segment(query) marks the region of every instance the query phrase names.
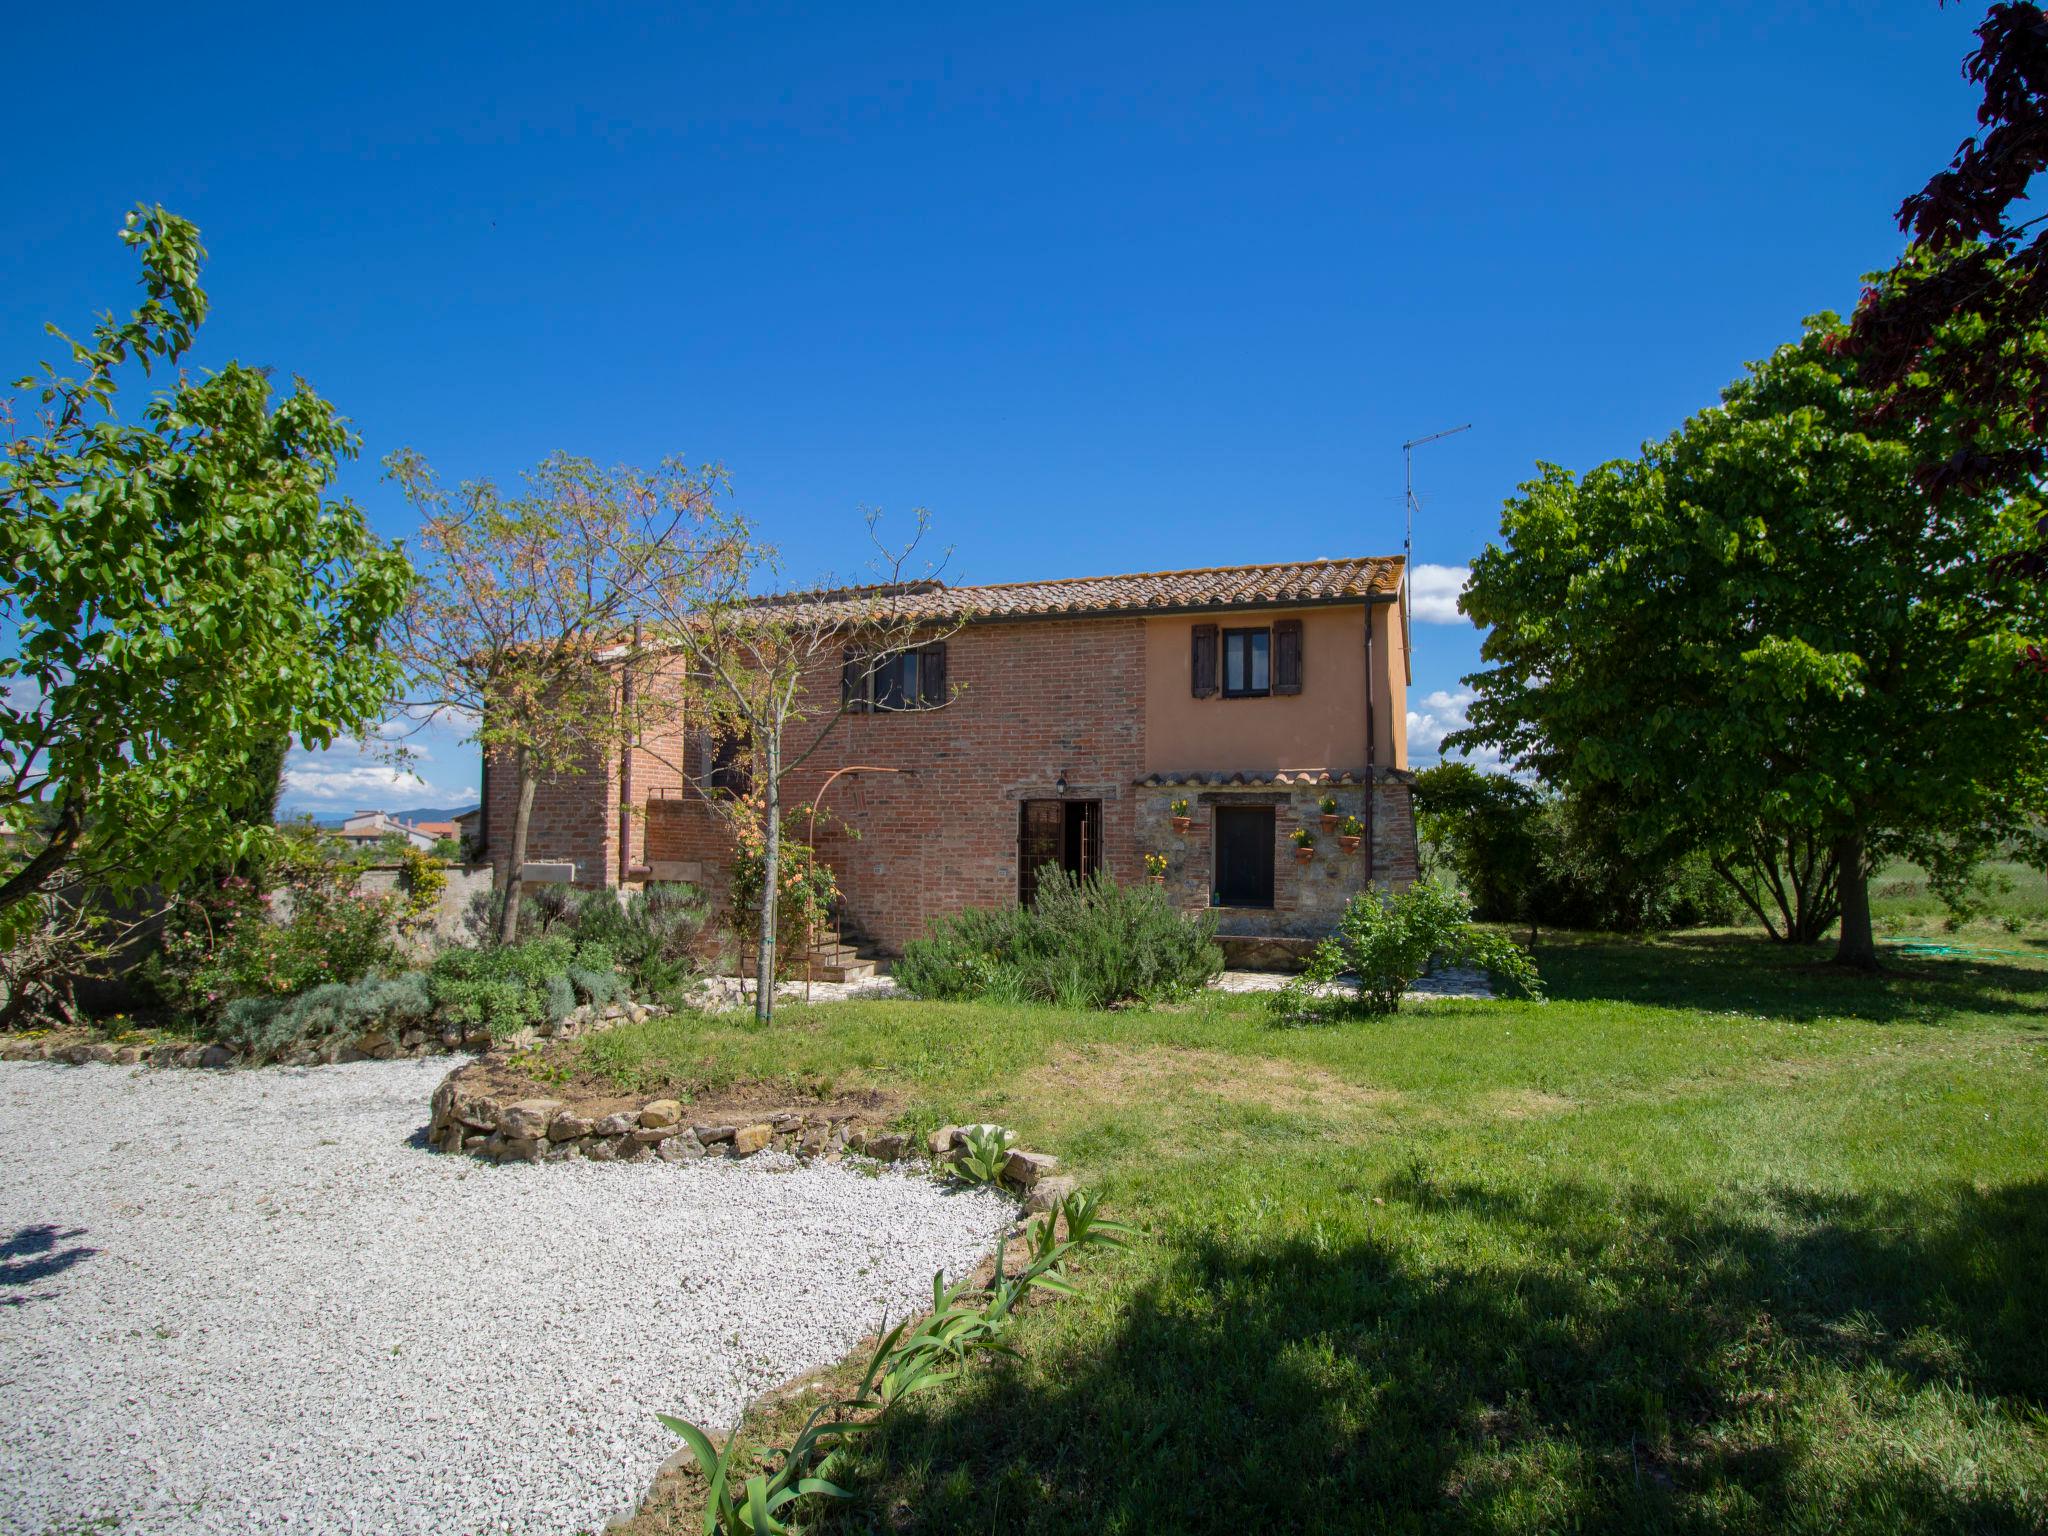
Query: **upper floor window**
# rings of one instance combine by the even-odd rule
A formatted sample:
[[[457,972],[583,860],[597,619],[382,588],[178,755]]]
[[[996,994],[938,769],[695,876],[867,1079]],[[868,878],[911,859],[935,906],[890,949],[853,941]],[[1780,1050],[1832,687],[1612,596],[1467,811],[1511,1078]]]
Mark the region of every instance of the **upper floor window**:
[[[844,656],[842,676],[842,703],[849,712],[885,711],[893,712],[936,708],[949,700],[945,642],[935,642],[877,656],[864,656],[850,651]]]
[[[1264,696],[1269,693],[1269,630],[1263,627],[1255,629],[1228,629],[1223,631],[1223,693],[1225,697],[1245,697]]]
[[[1214,623],[1193,625],[1190,670],[1191,693],[1196,697],[1249,698],[1300,694],[1303,690],[1304,653],[1302,620],[1290,618],[1275,621],[1271,626],[1221,629]]]

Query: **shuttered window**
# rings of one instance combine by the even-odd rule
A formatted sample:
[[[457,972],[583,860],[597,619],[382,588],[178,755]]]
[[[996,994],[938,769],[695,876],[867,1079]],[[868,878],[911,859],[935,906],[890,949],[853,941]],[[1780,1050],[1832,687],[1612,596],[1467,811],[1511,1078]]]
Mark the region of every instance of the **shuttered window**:
[[[1270,691],[1270,662],[1271,634],[1267,628],[1225,630],[1222,635],[1223,667],[1223,694],[1225,698],[1266,696]]]
[[[1272,629],[1272,692],[1278,695],[1297,695],[1303,691],[1303,625],[1299,619],[1277,620]]]
[[[946,642],[936,642],[875,658],[846,653],[842,669],[842,703],[849,712],[901,712],[936,708],[950,701]]]
[[[868,708],[868,683],[864,659],[848,648],[843,654],[842,675],[842,706],[848,712],[865,712]]]

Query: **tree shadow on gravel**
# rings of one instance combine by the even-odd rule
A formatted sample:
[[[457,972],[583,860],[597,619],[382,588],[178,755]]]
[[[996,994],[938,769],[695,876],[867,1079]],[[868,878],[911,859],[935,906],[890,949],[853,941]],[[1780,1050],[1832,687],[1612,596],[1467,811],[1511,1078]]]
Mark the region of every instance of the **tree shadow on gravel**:
[[[2043,1529],[2044,1511],[2025,1425],[2048,1403],[2048,1181],[1980,1191],[1962,1184],[1903,1198],[1777,1194],[1756,1214],[1565,1181],[1531,1192],[1410,1178],[1384,1183],[1379,1199],[1440,1217],[1443,1241],[1381,1240],[1370,1215],[1348,1232],[1258,1242],[1208,1230],[1166,1239],[1162,1266],[1124,1293],[1104,1334],[1040,1335],[1029,1366],[978,1370],[952,1401],[919,1403],[857,1454],[855,1506],[819,1514],[830,1531],[1237,1532],[1257,1530],[1507,1532],[1987,1532]]]
[[[85,1228],[62,1230],[51,1223],[24,1226],[0,1243],[0,1288],[14,1289],[29,1286],[61,1274],[79,1262],[101,1251],[87,1246],[61,1247],[85,1235]],[[0,1306],[21,1306],[33,1301],[53,1299],[55,1291],[48,1291],[26,1296],[0,1295]]]

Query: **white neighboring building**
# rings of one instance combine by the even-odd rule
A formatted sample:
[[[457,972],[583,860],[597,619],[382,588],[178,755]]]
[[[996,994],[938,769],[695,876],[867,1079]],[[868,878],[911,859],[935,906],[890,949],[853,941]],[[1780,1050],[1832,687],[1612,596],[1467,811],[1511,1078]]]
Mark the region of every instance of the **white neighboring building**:
[[[419,824],[399,821],[383,811],[361,811],[351,814],[333,835],[354,846],[367,846],[393,835],[403,837],[409,845],[421,851],[431,851],[436,844],[436,835]]]

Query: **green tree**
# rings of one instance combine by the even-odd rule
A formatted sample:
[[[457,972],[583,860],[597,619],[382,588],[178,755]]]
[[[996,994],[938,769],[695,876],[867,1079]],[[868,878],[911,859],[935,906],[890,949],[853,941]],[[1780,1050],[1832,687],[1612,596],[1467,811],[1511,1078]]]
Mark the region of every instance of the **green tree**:
[[[1491,744],[1556,785],[1596,796],[1646,838],[1681,836],[1722,858],[1764,859],[1802,842],[1828,851],[1842,918],[1837,960],[1863,968],[1875,965],[1867,882],[1875,860],[1898,853],[1953,871],[2004,839],[2040,850],[2039,814],[2048,802],[2048,679],[2015,665],[2045,633],[2042,588],[1985,581],[1984,563],[2026,546],[2041,509],[2035,496],[1970,495],[1957,487],[1935,502],[1914,483],[1915,449],[1904,427],[1869,430],[1835,318],[1825,315],[1640,460],[1604,464],[1580,480],[1552,465],[1505,505],[1502,540],[1477,559],[1462,606],[1489,633],[1469,727],[1453,745]]]
[[[182,364],[207,313],[197,228],[160,208],[138,207],[120,234],[139,254],[145,301],[124,320],[102,315],[85,342],[49,329],[69,346],[69,365],[48,364],[16,387],[36,392],[25,422],[8,409],[0,468],[0,619],[13,643],[0,666],[0,823],[15,845],[0,882],[0,925],[35,893],[92,879],[117,888],[176,883],[198,870],[248,858],[271,834],[267,824],[240,818],[222,783],[250,784],[287,735],[316,747],[373,723],[392,687],[393,667],[376,643],[383,625],[403,603],[409,577],[403,555],[374,538],[354,505],[326,495],[341,461],[358,451],[344,420],[301,379],[279,400],[266,370],[237,363],[195,378],[182,371],[130,421],[116,412],[123,377]]]
[[[1503,774],[1485,773],[1468,763],[1448,760],[1417,773],[1413,789],[1413,810],[1420,839],[1450,870],[1467,893],[1479,918],[1491,921],[1534,920],[1527,895],[1542,879],[1543,849],[1537,821],[1540,800],[1534,788]]]
[[[659,596],[687,604],[727,533],[718,504],[724,474],[668,461],[655,471],[602,468],[589,460],[557,452],[523,477],[522,489],[509,495],[490,479],[469,480],[449,495],[419,453],[404,449],[386,459],[386,468],[421,515],[418,570],[410,600],[392,628],[392,644],[406,675],[405,713],[417,720],[447,717],[466,722],[487,757],[509,763],[517,790],[498,938],[507,945],[517,938],[534,798],[541,780],[553,776],[600,772],[636,734],[649,699],[624,686],[638,652],[634,635]]]
[[[906,574],[931,525],[927,512],[917,509],[913,534],[902,548],[890,549],[878,538],[878,514],[869,514],[868,533],[876,548],[872,582],[858,587],[762,594],[780,572],[779,556],[742,517],[725,521],[716,555],[658,587],[659,620],[650,634],[683,667],[679,691],[669,671],[672,699],[678,690],[714,739],[724,742],[746,763],[747,791],[717,797],[731,819],[742,859],[758,869],[754,933],[757,1019],[772,1018],[782,900],[787,895],[815,907],[818,893],[807,847],[787,869],[783,857],[785,779],[818,753],[849,709],[863,707],[848,690],[857,668],[873,669],[908,650],[945,639],[966,621],[960,611],[930,618],[912,601],[939,572],[928,566],[913,581]],[[679,773],[713,790],[682,763],[673,763]]]

